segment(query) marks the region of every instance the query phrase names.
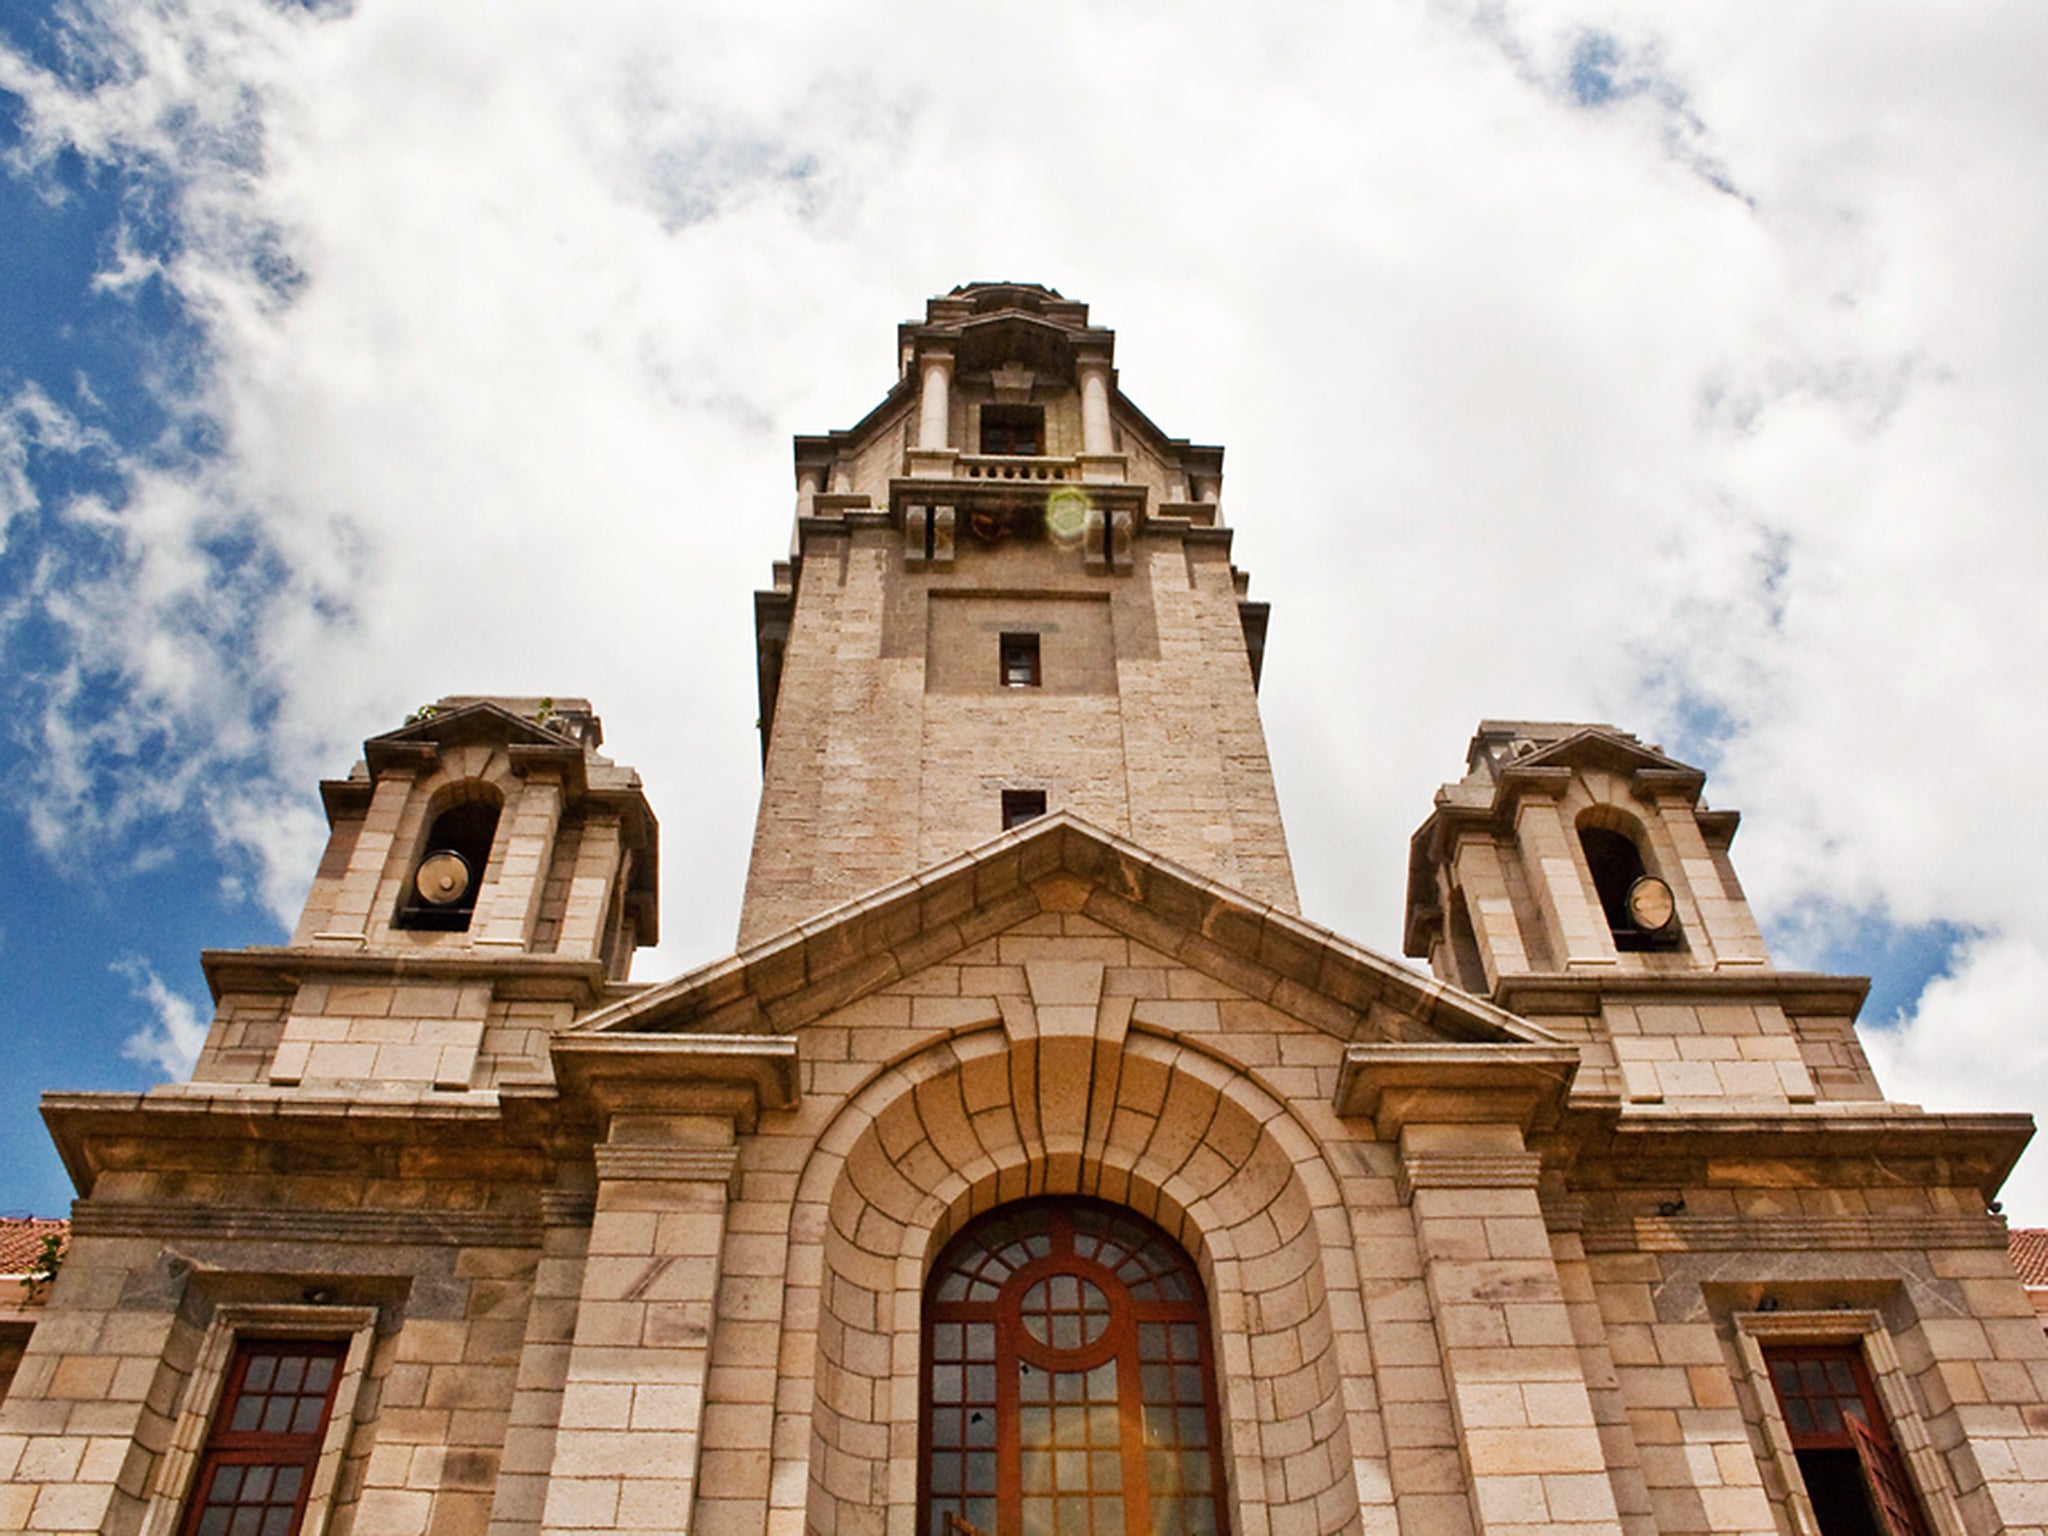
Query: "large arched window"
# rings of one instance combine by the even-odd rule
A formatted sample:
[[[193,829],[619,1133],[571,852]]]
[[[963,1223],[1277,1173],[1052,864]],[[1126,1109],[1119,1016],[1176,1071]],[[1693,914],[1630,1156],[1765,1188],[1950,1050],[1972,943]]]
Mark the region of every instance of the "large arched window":
[[[1207,1308],[1198,1274],[1184,1253],[1155,1227],[1119,1207],[1079,1199],[1031,1201],[1003,1207],[971,1222],[943,1251],[929,1279],[924,1316],[924,1407],[921,1453],[921,1536],[1225,1536],[1227,1518]]]

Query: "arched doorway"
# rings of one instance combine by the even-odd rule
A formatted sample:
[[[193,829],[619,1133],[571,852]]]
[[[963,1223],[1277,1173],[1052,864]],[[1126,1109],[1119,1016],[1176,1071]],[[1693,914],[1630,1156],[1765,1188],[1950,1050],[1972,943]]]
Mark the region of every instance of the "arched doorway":
[[[925,1292],[919,1529],[923,1536],[1226,1536],[1228,1525],[1208,1311],[1199,1275],[1185,1254],[1155,1226],[1116,1206],[1085,1199],[1033,1200],[1003,1207],[974,1220],[948,1244],[933,1269]]]

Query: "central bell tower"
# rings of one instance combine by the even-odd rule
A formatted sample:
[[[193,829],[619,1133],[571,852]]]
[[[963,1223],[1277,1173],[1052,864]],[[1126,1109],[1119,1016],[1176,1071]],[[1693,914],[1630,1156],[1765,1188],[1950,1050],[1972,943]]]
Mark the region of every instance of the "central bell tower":
[[[1037,284],[971,283],[929,303],[924,320],[899,327],[899,375],[891,391],[853,428],[795,441],[797,501],[793,554],[755,601],[765,777],[738,940],[742,947],[883,885],[933,867],[1044,812],[1065,810],[1282,910],[1296,911],[1295,890],[1255,696],[1268,610],[1250,600],[1219,510],[1223,450],[1167,436],[1117,389],[1113,332],[1088,324],[1087,308]]]

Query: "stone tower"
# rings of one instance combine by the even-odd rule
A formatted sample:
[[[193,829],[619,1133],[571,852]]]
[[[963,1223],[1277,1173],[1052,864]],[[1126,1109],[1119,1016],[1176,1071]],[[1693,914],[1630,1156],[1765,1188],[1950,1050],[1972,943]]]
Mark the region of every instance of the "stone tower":
[[[853,429],[797,440],[795,553],[756,601],[765,779],[739,936],[742,946],[876,887],[946,861],[1032,814],[1065,809],[1288,912],[1296,897],[1255,698],[1267,608],[1249,601],[1219,512],[1223,450],[1168,437],[1117,390],[1112,331],[1088,325],[1087,308],[1035,284],[970,284],[929,303],[924,323],[901,326],[896,387]]]
[[[407,725],[371,739],[352,775],[320,786],[331,834],[292,940],[282,948],[210,953],[204,958],[220,1011],[194,1074],[195,1083],[257,1083],[345,1091],[352,1085],[419,1086],[452,1093],[544,1076],[547,1037],[627,975],[633,949],[656,940],[657,827],[634,774],[597,754],[602,728],[584,699],[451,697],[423,709]]]
[[[902,330],[895,387],[851,430],[798,441],[796,548],[756,603],[765,781],[737,951],[655,984],[628,979],[631,952],[654,934],[656,828],[633,772],[607,760],[582,701],[452,697],[366,743],[362,765],[323,788],[333,834],[290,943],[205,958],[219,1006],[194,1080],[135,1094],[50,1094],[43,1111],[78,1187],[69,1251],[0,1413],[0,1530],[146,1536],[1046,1536],[2048,1536],[2048,1347],[1989,1202],[2032,1131],[2025,1115],[1937,1115],[1883,1098],[1851,1029],[1865,983],[1774,968],[1733,873],[1734,815],[1705,806],[1702,773],[1611,726],[1488,721],[1412,843],[1405,943],[1431,976],[1299,916],[1254,699],[1266,613],[1246,599],[1217,510],[1222,453],[1165,437],[1116,390],[1110,335],[1049,288],[973,283]]]
[[[1820,1100],[1878,1101],[1883,1098],[1852,1027],[1868,986],[1863,978],[1780,973],[1773,967],[1729,856],[1739,817],[1703,804],[1705,774],[1608,725],[1486,721],[1471,741],[1466,777],[1445,787],[1412,844],[1404,947],[1442,977],[1582,1046],[1576,1093],[1646,1105],[1691,1103],[1700,1109],[1779,1109]]]

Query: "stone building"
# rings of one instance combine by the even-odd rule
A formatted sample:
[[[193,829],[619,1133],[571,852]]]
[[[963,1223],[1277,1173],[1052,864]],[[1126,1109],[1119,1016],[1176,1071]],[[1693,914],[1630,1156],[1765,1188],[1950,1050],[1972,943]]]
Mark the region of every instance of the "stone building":
[[[1883,1099],[1852,1031],[1863,982],[1774,969],[1730,863],[1736,815],[1706,806],[1701,772],[1608,725],[1486,722],[1411,845],[1404,965],[1299,916],[1255,700],[1265,629],[1219,515],[1222,451],[1167,437],[1118,390],[1110,333],[1047,288],[976,283],[901,328],[897,382],[859,425],[796,443],[797,542],[756,604],[765,782],[735,954],[658,985],[629,981],[631,953],[656,934],[656,819],[582,700],[454,698],[370,742],[352,774],[321,786],[333,834],[289,944],[204,957],[219,1008],[193,1081],[140,1094],[53,1094],[44,1111],[78,1188],[69,1255],[0,1416],[0,1529],[33,1531],[986,1536],[1076,1532],[1952,1536],[2048,1531],[2048,1348],[1988,1203],[2032,1130],[2024,1115],[1933,1115]]]

